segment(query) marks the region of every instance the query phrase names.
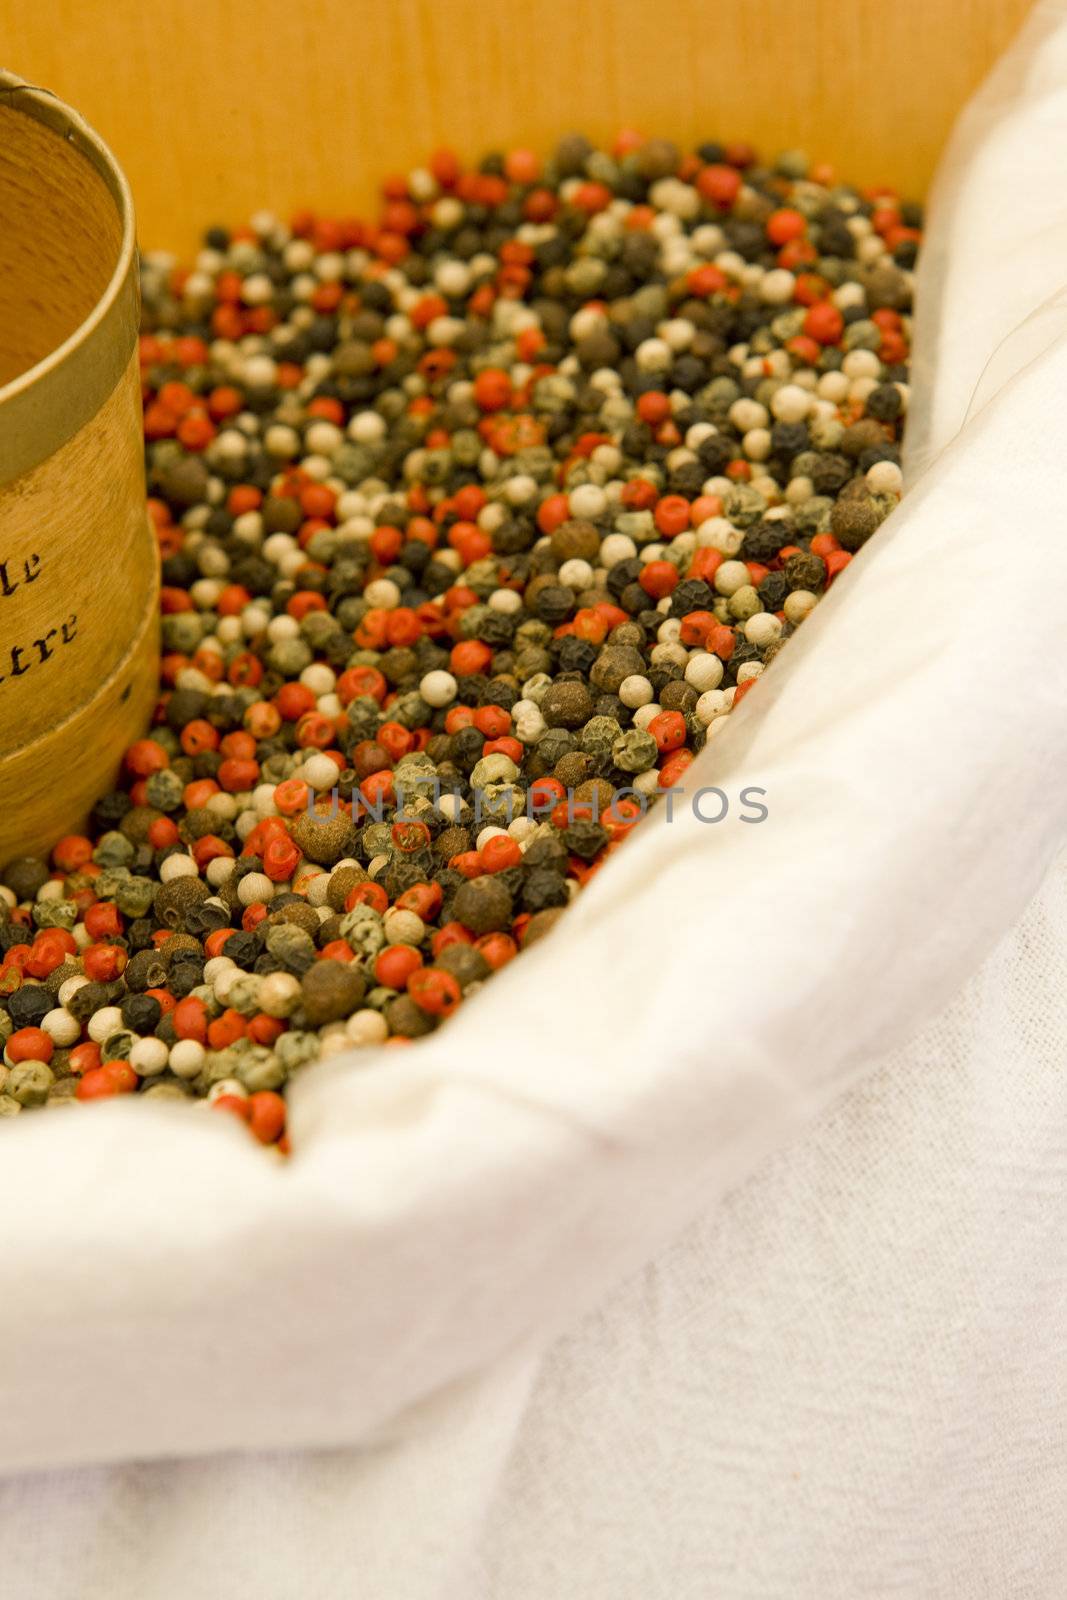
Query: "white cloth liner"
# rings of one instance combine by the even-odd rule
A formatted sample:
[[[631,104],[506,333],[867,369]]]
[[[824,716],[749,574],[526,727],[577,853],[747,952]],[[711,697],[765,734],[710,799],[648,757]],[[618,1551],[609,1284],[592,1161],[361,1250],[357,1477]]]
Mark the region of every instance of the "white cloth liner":
[[[0,1466],[9,1472],[151,1457],[343,1444],[345,1451],[52,1472],[7,1483],[4,1563],[20,1596],[383,1595],[390,1600],[759,1597],[1062,1595],[1065,1583],[1064,1245],[1065,877],[1061,866],[1014,930],[1064,837],[1067,748],[1065,462],[1055,436],[1067,380],[1059,307],[1030,315],[1057,287],[1067,225],[1067,11],[1046,3],[962,119],[937,183],[926,255],[910,461],[931,468],[694,768],[694,782],[767,789],[768,821],[703,826],[686,805],[645,825],[546,940],[503,973],[433,1041],[362,1066],[338,1061],[308,1072],[294,1092],[294,1159],[281,1171],[222,1118],[133,1103],[21,1119],[4,1130]]]

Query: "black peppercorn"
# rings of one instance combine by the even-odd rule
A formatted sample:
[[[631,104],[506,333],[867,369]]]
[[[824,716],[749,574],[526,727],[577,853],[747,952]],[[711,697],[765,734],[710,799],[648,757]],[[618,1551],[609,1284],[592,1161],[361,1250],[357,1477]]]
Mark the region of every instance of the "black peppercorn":
[[[145,1035],[153,1033],[162,1015],[162,1008],[159,1001],[153,997],[142,993],[128,995],[122,1002],[120,1009],[124,1025],[136,1034]]]
[[[787,558],[782,571],[790,590],[801,589],[815,592],[824,584],[826,576],[826,565],[820,557],[809,552],[797,552]]]

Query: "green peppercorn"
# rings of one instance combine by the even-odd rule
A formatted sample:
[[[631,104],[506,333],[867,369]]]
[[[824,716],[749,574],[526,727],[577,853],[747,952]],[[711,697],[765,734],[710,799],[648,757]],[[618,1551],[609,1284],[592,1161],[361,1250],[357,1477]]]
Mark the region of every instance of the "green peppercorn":
[[[648,770],[655,765],[659,754],[655,738],[645,730],[632,729],[620,734],[615,740],[612,747],[612,758],[616,766],[623,772],[637,774]]]
[[[10,1068],[4,1088],[5,1094],[23,1106],[38,1106],[44,1104],[55,1081],[51,1067],[42,1061],[25,1060]]]

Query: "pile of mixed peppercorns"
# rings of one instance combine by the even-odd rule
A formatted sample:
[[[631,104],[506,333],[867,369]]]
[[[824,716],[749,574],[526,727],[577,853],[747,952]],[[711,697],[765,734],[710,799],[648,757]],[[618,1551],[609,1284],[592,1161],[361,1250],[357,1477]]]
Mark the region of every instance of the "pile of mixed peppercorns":
[[[154,727],[127,751],[120,787],[97,804],[88,833],[59,840],[50,859],[11,861],[0,875],[0,1110],[122,1093],[205,1098],[244,1117],[260,1140],[285,1147],[283,1087],[294,1070],[323,1054],[422,1036],[551,924],[657,796],[678,777],[900,498],[899,439],[907,404],[908,316],[921,215],[890,192],[854,190],[794,152],[765,167],[748,146],[705,145],[685,156],[670,142],[622,135],[609,154],[568,136],[548,161],[518,149],[466,170],[450,152],[387,184],[378,222],[262,215],[234,233],[212,228],[191,271],[151,254],[143,262],[143,367],[150,512],[162,553],[163,663]]]

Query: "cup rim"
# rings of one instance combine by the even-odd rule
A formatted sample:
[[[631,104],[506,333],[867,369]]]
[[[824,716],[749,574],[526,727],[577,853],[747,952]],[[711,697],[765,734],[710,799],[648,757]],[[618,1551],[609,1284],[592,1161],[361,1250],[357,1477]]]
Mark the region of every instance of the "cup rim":
[[[0,485],[19,476],[53,454],[95,414],[118,382],[137,343],[139,303],[134,208],[128,181],[110,149],[80,115],[50,91],[30,84],[11,72],[0,69],[0,103],[33,119],[72,144],[103,180],[115,204],[122,229],[117,259],[109,281],[89,313],[67,338],[30,367],[0,387]]]

